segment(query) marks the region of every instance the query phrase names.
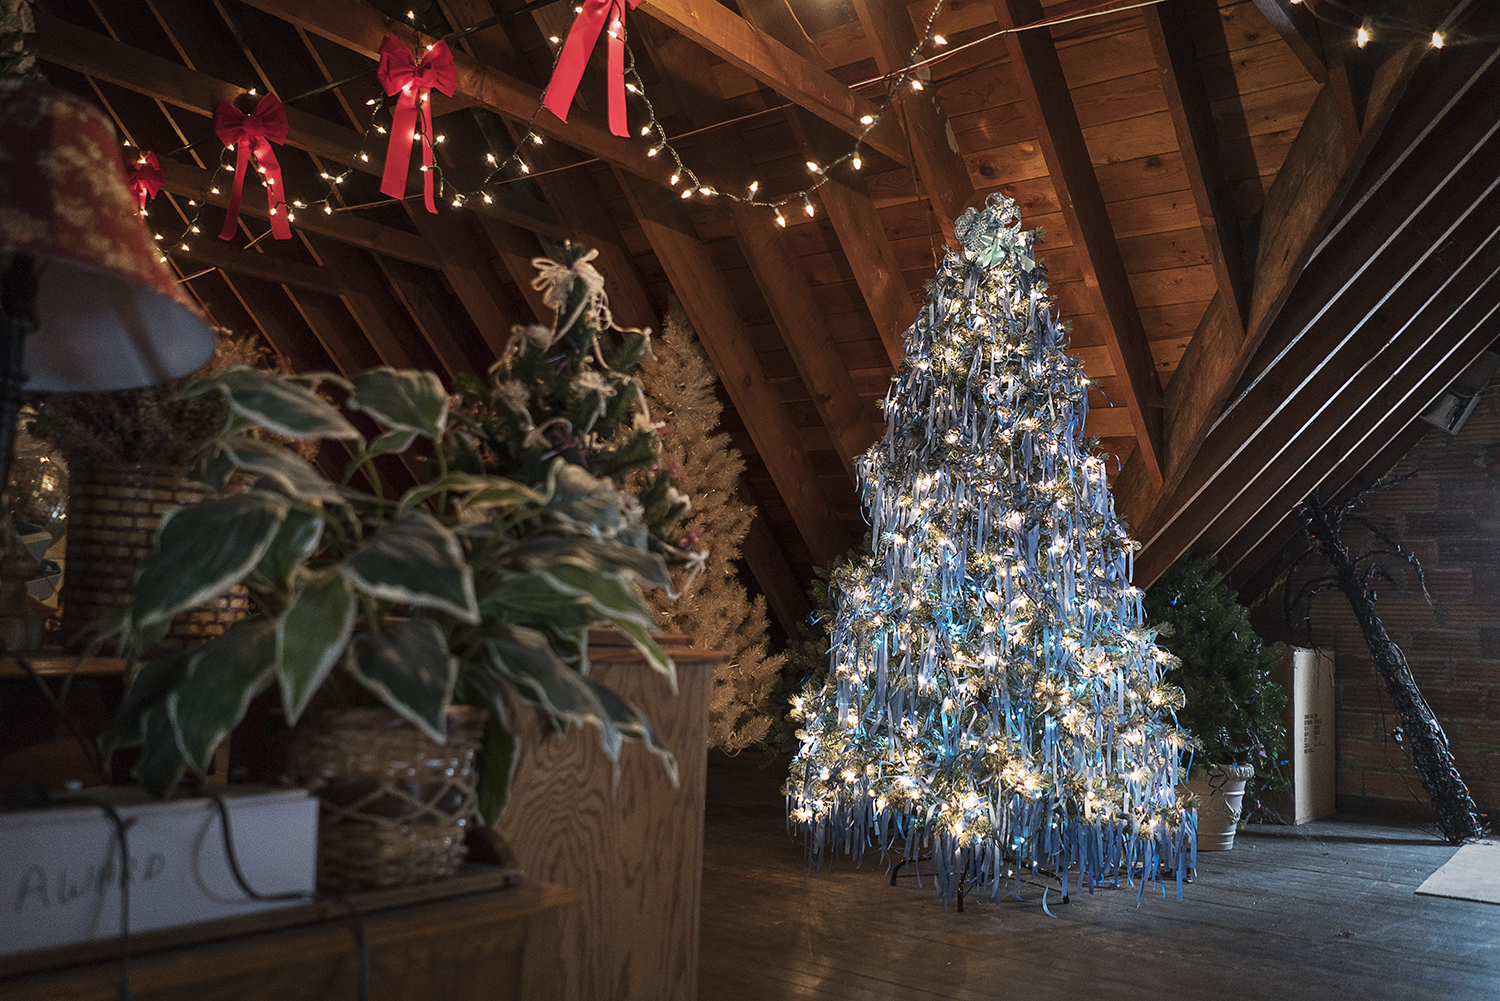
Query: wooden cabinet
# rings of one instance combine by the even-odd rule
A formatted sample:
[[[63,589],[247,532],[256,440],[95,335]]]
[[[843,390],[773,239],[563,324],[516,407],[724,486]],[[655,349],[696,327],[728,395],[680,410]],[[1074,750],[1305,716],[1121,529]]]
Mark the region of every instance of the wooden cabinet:
[[[552,999],[560,996],[559,917],[580,900],[574,891],[528,879],[498,867],[469,866],[461,876],[425,885],[350,895],[350,903],[360,916],[370,956],[370,1001],[433,999],[445,1001],[503,1001]],[[331,899],[312,904],[141,935],[131,939],[130,985],[137,1001],[250,1001],[338,1001],[356,998],[358,952],[350,909]],[[0,958],[0,997],[10,1001],[114,1001],[119,995],[118,940],[112,940]]]
[[[680,783],[674,788],[658,759],[638,744],[626,743],[616,773],[593,730],[574,730],[561,740],[547,734],[534,713],[524,708],[512,714],[523,753],[500,830],[527,876],[567,886],[582,895],[582,904],[561,916],[562,996],[570,1001],[692,1001],[697,995],[699,921],[708,705],[714,667],[725,660],[724,654],[687,647],[684,636],[663,638],[677,666],[678,693],[616,635],[600,631],[590,641],[594,676],[643,709],[677,759]]]

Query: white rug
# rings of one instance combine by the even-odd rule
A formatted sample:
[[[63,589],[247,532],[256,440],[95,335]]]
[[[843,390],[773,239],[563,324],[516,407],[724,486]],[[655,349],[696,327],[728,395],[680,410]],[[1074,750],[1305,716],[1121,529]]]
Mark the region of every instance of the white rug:
[[[1450,860],[1435,872],[1416,890],[1417,894],[1452,898],[1500,905],[1500,840],[1485,840],[1462,845]]]

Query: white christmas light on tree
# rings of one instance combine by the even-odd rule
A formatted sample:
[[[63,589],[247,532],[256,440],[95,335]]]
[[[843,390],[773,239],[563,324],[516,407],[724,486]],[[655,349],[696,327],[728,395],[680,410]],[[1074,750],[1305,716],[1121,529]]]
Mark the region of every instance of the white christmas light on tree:
[[[1011,199],[992,194],[983,212],[968,209],[955,225],[962,249],[948,251],[927,303],[906,335],[906,360],[885,401],[887,434],[858,460],[861,492],[872,528],[873,552],[836,572],[829,676],[822,689],[805,691],[793,713],[803,728],[788,787],[789,809],[817,855],[842,847],[858,860],[867,844],[932,854],[945,903],[966,887],[985,887],[998,899],[1007,878],[1038,865],[1060,875],[1066,893],[1072,865],[1086,884],[1175,872],[1179,885],[1191,864],[1192,823],[1174,796],[1187,736],[1174,721],[1182,693],[1162,681],[1162,652],[1143,623],[1142,592],[1130,585],[1133,546],[1115,514],[1102,459],[1090,453],[1083,436],[1088,380],[1068,354],[1040,266]]]

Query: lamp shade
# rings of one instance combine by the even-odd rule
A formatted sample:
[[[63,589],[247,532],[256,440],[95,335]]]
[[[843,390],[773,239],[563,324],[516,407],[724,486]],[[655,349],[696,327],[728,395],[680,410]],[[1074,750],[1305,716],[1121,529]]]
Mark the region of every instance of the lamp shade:
[[[165,267],[130,192],[114,129],[98,107],[34,79],[0,82],[0,258],[11,252],[33,255],[39,281],[35,331],[27,337],[23,364],[29,376],[26,389],[50,391],[108,390],[144,386],[188,374],[208,361],[216,343],[208,322]]]

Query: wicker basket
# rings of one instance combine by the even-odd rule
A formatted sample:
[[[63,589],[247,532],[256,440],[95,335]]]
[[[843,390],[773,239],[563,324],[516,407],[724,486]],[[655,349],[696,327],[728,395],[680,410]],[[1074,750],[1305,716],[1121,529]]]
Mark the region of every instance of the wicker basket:
[[[451,705],[447,714],[447,744],[440,745],[388,708],[329,709],[314,713],[293,731],[287,761],[289,775],[320,797],[319,884],[335,888],[390,887],[426,882],[455,874],[466,858],[465,829],[476,812],[474,761],[488,711],[481,708]]]
[[[133,599],[135,573],[153,554],[160,517],[172,507],[197,502],[206,496],[206,488],[186,479],[183,466],[83,465],[70,470],[67,540],[61,602],[64,643],[74,645],[91,622],[129,605]],[[238,585],[214,601],[178,614],[158,652],[174,652],[219,635],[248,612],[248,592]]]

